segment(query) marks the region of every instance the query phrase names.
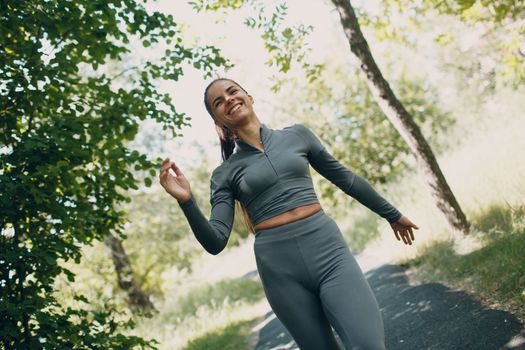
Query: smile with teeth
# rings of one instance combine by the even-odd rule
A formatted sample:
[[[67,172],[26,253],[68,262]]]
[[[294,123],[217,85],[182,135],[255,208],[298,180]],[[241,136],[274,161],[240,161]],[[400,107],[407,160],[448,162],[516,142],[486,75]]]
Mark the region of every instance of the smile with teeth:
[[[236,112],[242,105],[243,104],[238,104],[232,108],[229,113],[230,114],[232,114]]]

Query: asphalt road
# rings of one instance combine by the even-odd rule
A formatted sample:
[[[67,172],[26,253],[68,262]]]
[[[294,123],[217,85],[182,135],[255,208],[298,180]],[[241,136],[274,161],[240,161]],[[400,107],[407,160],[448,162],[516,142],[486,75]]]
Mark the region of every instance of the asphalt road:
[[[425,349],[521,349],[525,349],[525,329],[515,316],[507,312],[488,308],[464,292],[452,290],[440,283],[430,283],[413,286],[409,284],[404,267],[386,264],[370,270],[365,274],[375,294],[381,309],[385,326],[386,346],[388,350]],[[254,350],[269,350],[298,349],[292,338],[272,312],[268,312],[261,325]]]

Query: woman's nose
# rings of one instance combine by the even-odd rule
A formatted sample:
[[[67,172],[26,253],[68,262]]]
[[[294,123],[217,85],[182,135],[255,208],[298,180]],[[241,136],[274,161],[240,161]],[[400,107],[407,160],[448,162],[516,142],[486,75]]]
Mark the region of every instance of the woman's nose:
[[[225,99],[226,105],[229,105],[231,101],[233,98],[231,95],[230,96],[226,96]]]

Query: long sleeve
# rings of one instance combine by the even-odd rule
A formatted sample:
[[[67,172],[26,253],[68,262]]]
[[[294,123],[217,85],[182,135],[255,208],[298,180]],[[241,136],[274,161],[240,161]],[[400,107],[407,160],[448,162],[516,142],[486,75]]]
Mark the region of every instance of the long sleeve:
[[[329,153],[314,133],[308,128],[300,124],[294,125],[300,132],[304,141],[307,146],[309,162],[315,170],[338,187],[347,194],[351,196],[370,209],[391,223],[396,222],[403,215],[376,191],[366,180],[343,165]]]
[[[212,207],[209,221],[204,215],[197,204],[193,196],[187,201],[179,204],[185,215],[195,236],[202,246],[210,253],[216,255],[224,249],[228,241],[232,228],[234,217],[234,197],[227,183],[222,179],[221,172],[216,170],[212,175],[210,190],[210,202]]]

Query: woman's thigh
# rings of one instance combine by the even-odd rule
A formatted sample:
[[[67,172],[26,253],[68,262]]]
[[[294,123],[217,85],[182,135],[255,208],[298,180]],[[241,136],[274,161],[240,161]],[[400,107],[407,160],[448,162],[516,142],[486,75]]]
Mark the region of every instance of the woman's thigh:
[[[270,280],[263,281],[267,298],[275,314],[289,332],[301,350],[340,350],[335,338],[334,334],[323,310],[319,296],[298,283],[291,280],[284,282],[275,283]]]
[[[352,254],[349,250],[347,254],[339,255],[337,265],[331,272],[330,276],[320,285],[320,296],[326,316],[345,344],[346,349],[373,349],[384,350],[384,328],[381,313],[376,299],[366,279]]]
[[[324,216],[317,224],[317,233],[298,236],[298,243],[311,279],[318,291],[326,316],[345,344],[346,349],[384,349],[384,330],[382,318],[376,299],[357,262],[348,247],[337,224],[328,216]]]

